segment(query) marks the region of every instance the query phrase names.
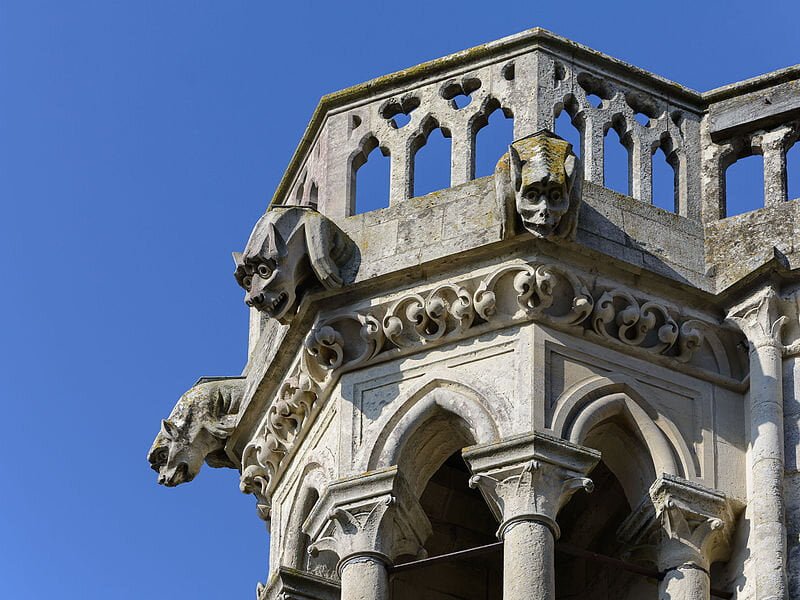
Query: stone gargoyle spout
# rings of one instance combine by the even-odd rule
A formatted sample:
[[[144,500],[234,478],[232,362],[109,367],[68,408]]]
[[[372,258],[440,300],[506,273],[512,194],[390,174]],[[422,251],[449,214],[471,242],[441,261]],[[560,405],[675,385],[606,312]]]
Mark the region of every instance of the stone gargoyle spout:
[[[208,377],[199,380],[192,388],[182,395],[167,419],[162,421],[161,430],[155,439],[148,454],[148,460],[152,469],[159,473],[158,483],[170,487],[191,481],[198,473],[204,461],[211,467],[240,467],[229,459],[224,450],[225,443],[235,426],[245,387],[245,379],[240,377],[212,378]]]
[[[542,130],[532,135],[512,142],[507,153],[500,158],[495,171],[495,184],[498,197],[505,200],[509,209],[513,206],[524,229],[539,238],[554,240],[575,238],[582,185],[582,171],[579,161],[573,152],[571,144],[547,130]]]
[[[354,244],[334,223],[314,209],[296,206],[284,207],[279,206],[271,209],[257,222],[243,253],[234,253],[236,280],[245,291],[245,304],[286,325],[295,313],[305,291],[317,283],[328,289],[342,287],[341,267],[353,256]]]

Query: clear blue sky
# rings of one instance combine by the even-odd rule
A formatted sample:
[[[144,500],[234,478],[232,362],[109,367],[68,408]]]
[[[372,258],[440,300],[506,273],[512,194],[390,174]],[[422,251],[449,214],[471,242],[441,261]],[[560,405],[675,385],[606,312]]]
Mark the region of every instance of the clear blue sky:
[[[231,251],[242,248],[253,222],[261,215],[321,94],[538,25],[702,91],[800,61],[795,3],[706,2],[415,2],[117,1],[5,0],[0,3],[0,277],[5,291],[0,296],[0,396],[4,416],[0,466],[0,598],[22,599],[252,598],[255,581],[266,577],[268,537],[250,498],[239,493],[236,471],[205,469],[194,483],[174,489],[159,488],[144,458],[160,420],[199,375],[239,374],[246,356],[246,311],[232,275]]]

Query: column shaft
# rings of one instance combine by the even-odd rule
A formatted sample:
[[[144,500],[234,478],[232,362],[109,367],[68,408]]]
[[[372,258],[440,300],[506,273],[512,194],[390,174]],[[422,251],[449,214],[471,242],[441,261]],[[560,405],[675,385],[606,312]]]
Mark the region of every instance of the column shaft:
[[[341,568],[341,600],[389,600],[389,584],[388,575],[385,564],[379,558],[368,556],[351,558],[345,561]]]
[[[553,600],[555,596],[554,537],[549,527],[539,521],[523,521],[515,524],[504,533],[504,545],[503,600]]]
[[[749,342],[750,384],[749,394],[750,408],[750,441],[751,483],[748,512],[751,523],[751,556],[755,563],[755,600],[787,600],[786,552],[787,546],[785,518],[784,479],[784,441],[782,363],[781,331],[788,318],[782,314],[779,295],[775,288],[769,285],[756,292],[740,305],[731,309],[728,318],[739,325]],[[762,150],[782,141],[786,133],[777,131],[762,135],[759,141]]]
[[[707,572],[693,565],[682,565],[666,572],[665,577],[659,585],[659,600],[710,600],[710,579]]]
[[[782,375],[781,348],[774,344],[765,344],[752,349],[750,356],[750,381],[752,481],[753,491],[752,502],[753,538],[758,548],[759,567],[756,573],[757,598],[787,598],[786,577],[786,532],[784,516],[783,472],[784,467]]]

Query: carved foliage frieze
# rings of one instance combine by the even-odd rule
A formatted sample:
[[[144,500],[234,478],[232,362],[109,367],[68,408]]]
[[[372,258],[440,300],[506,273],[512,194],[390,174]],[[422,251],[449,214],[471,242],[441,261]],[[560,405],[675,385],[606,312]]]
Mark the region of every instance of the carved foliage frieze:
[[[414,292],[366,309],[320,319],[306,336],[301,352],[255,436],[243,453],[241,490],[257,496],[264,517],[268,514],[271,485],[297,438],[303,435],[320,401],[342,373],[434,345],[455,341],[491,330],[525,322],[537,321],[596,339],[625,351],[665,356],[680,362],[688,362],[709,335],[713,336],[713,324],[693,319],[682,319],[673,309],[652,300],[639,298],[629,291],[597,285],[592,289],[580,275],[555,264],[518,262],[503,266],[483,276],[457,283],[441,285],[427,292]]]

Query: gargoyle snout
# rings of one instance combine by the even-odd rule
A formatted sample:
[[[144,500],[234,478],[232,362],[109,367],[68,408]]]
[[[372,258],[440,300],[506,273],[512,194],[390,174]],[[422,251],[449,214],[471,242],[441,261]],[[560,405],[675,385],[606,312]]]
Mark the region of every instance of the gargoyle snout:
[[[250,307],[257,308],[264,304],[264,296],[263,292],[255,294],[248,293],[245,298],[245,304]]]

